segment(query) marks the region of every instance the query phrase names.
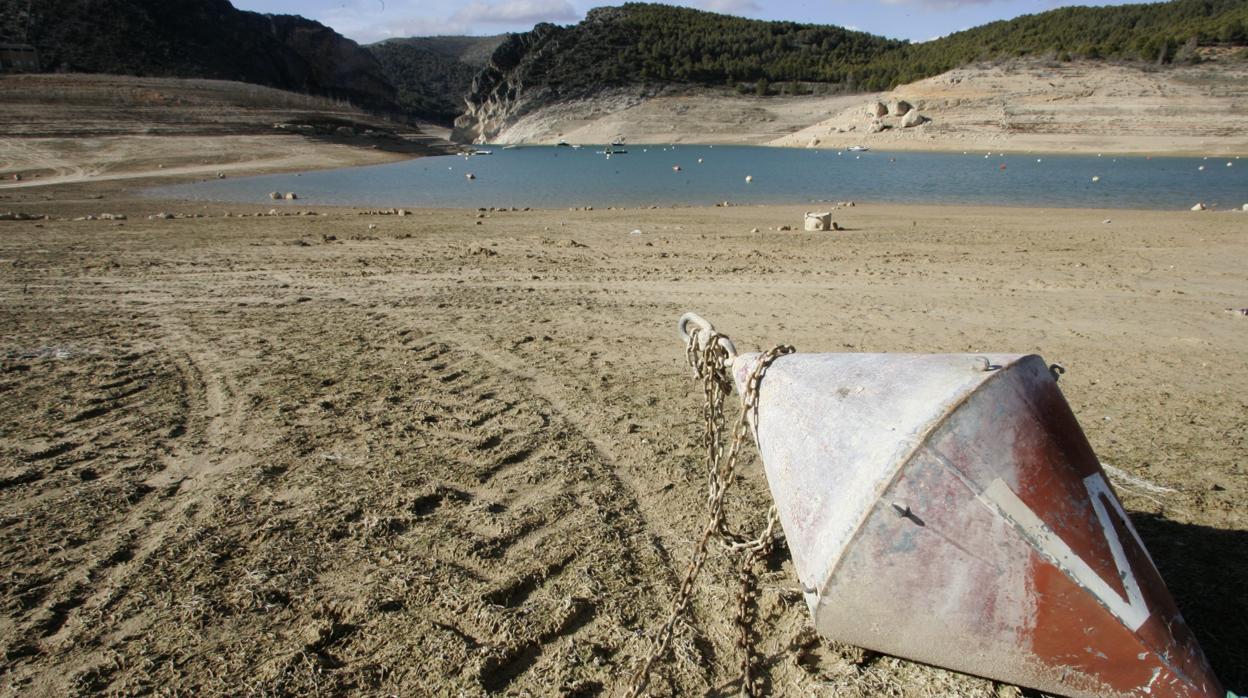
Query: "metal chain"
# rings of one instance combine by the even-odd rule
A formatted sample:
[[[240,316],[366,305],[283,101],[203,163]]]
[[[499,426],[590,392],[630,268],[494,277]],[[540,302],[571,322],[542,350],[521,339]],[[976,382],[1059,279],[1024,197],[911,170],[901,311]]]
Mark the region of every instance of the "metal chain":
[[[751,372],[742,395],[742,409],[725,449],[725,428],[724,403],[733,389],[729,368],[731,358],[718,333],[709,331],[705,340],[699,341],[700,328],[692,328],[687,347],[687,359],[702,383],[704,395],[703,413],[705,424],[704,442],[708,474],[708,517],[667,619],[656,636],[651,650],[636,674],[627,696],[637,698],[645,694],[654,666],[668,653],[676,624],[688,611],[696,579],[708,557],[710,539],[718,533],[727,550],[742,553],[737,567],[740,585],[735,623],[738,630],[738,644],[743,653],[741,668],[741,694],[753,697],[761,694],[762,684],[753,669],[755,662],[751,629],[756,595],[754,565],[770,553],[777,519],[775,507],[769,509],[766,528],[759,537],[752,539],[732,530],[728,525],[725,514],[725,497],[735,479],[737,461],[752,417],[756,416],[759,388],[763,375],[776,358],[794,352],[793,346],[782,345],[765,352]]]

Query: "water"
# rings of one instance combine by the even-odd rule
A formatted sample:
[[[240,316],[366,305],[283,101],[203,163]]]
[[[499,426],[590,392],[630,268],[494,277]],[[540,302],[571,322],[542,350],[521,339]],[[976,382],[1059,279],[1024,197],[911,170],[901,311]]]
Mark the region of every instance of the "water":
[[[841,152],[821,150],[731,146],[628,146],[629,153],[606,158],[595,147],[548,147],[492,148],[494,155],[430,157],[377,166],[210,181],[159,188],[152,195],[199,200],[270,203],[269,191],[298,192],[296,205],[329,204],[369,207],[537,207],[685,205],[806,203],[845,200],[884,202],[1157,209],[1183,210],[1200,201],[1211,207],[1238,208],[1248,201],[1248,159],[1079,155],[972,153]]]

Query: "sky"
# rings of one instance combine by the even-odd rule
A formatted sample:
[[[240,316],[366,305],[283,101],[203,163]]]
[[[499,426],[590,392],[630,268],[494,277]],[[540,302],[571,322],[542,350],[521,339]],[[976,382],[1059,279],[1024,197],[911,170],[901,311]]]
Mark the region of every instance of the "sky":
[[[621,0],[231,0],[238,9],[269,13],[299,14],[319,21],[363,44],[394,37],[463,34],[480,35],[525,31],[542,21],[563,25],[577,23],[592,7],[623,4]],[[1071,5],[1125,4],[1125,0],[1086,2],[1064,2],[1060,0],[670,0],[666,3],[754,18],[832,24],[894,38],[924,41],[999,19],[1005,19]]]

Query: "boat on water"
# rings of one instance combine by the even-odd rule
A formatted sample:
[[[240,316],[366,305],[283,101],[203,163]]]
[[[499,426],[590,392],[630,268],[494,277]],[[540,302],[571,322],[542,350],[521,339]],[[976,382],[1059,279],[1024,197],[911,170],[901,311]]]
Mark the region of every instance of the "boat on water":
[[[503,146],[502,150],[510,150],[515,149],[519,146],[515,144],[511,144],[509,145]]]
[[[856,145],[854,146],[849,146],[846,150],[850,152],[865,152],[870,150],[870,148],[866,146]]]
[[[611,147],[619,147],[625,145],[625,137],[622,135],[617,135],[610,144]]]
[[[598,154],[609,156],[623,154],[628,154],[628,150],[614,147],[607,147],[602,151],[598,151]]]
[[[556,144],[556,147],[574,147],[570,143],[565,140],[560,139]]]
[[[493,151],[487,150],[481,149],[483,150],[476,150],[472,152],[473,155],[484,156],[493,155]]]
[[[703,318],[686,313],[677,329],[688,350],[722,356],[716,372],[754,402],[747,415],[801,587],[817,632],[833,640],[1050,693],[1074,697],[1227,698],[1058,386],[1060,370],[1033,354],[741,354]]]

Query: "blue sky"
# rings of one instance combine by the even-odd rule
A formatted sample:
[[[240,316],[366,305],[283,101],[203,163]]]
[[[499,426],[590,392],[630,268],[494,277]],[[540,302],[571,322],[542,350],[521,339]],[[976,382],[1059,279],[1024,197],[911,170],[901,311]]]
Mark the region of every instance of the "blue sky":
[[[625,0],[600,0],[592,3],[579,0],[231,0],[237,8],[261,12],[299,14],[317,20],[364,44],[386,38],[417,35],[486,34],[527,30],[540,20],[569,25],[580,20],[588,8],[621,3]],[[1099,2],[1062,2],[1058,0],[678,0],[669,3],[755,18],[834,24],[895,38],[922,41],[984,23],[1076,4],[1126,4],[1121,1]]]

